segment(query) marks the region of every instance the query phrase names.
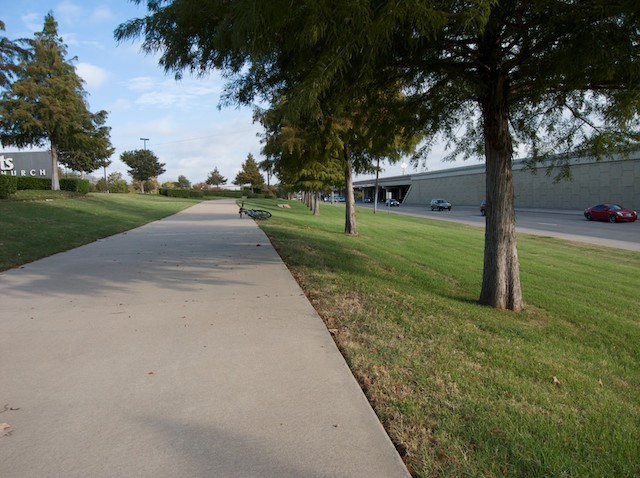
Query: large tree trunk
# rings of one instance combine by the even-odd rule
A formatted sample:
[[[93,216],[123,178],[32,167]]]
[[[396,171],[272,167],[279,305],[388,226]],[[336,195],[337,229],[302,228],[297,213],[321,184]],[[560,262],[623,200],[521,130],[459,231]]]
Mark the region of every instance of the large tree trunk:
[[[57,146],[52,140],[51,145],[51,167],[52,171],[51,184],[51,189],[55,191],[60,190],[59,182],[58,165],[58,153]]]
[[[356,219],[355,212],[355,200],[353,188],[351,148],[349,144],[345,143],[343,150],[345,162],[345,175],[346,193],[345,234],[352,235],[357,235]]]
[[[513,148],[508,126],[508,107],[505,80],[498,74],[488,89],[488,93],[482,101],[483,126],[486,161],[486,199],[487,203],[486,218],[483,279],[479,302],[497,308],[519,311],[523,308],[516,240],[514,197],[512,173],[512,160]]]

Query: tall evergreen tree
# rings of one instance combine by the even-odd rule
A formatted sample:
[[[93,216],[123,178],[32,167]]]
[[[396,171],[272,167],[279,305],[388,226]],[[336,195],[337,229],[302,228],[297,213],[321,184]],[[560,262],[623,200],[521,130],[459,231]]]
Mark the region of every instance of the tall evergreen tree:
[[[108,132],[104,125],[107,113],[102,111],[94,115],[89,112],[81,78],[76,74],[75,67],[65,59],[67,51],[66,46],[58,36],[57,23],[50,12],[45,18],[43,30],[35,34],[35,38],[28,41],[32,54],[31,58],[22,62],[21,67],[16,74],[17,78],[3,94],[0,103],[0,140],[3,146],[10,145],[19,147],[48,145],[51,152],[52,190],[59,190],[58,167],[58,151],[66,151],[68,161],[72,163],[89,150],[100,151],[96,157],[91,153],[92,159],[103,159],[111,154]]]
[[[252,191],[256,188],[264,185],[264,178],[259,171],[258,165],[251,153],[249,153],[245,161],[243,162],[241,171],[239,171],[233,183],[236,185],[250,184]]]

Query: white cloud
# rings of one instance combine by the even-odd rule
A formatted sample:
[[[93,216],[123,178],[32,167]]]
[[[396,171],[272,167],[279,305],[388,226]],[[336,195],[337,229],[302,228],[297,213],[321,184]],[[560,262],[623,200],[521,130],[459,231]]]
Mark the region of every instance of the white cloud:
[[[78,63],[76,66],[76,70],[78,74],[86,83],[88,87],[93,88],[98,88],[102,86],[107,80],[110,74],[105,70],[97,66],[86,63]]]
[[[34,12],[30,12],[21,16],[21,20],[30,33],[39,31],[43,31],[42,30],[44,23],[44,16]]]
[[[109,109],[113,111],[126,111],[131,109],[132,107],[131,101],[125,98],[119,98],[114,101],[110,105]]]
[[[149,77],[138,77],[128,81],[128,88],[133,91],[141,91],[142,93],[136,98],[135,103],[142,107],[153,107],[186,109],[192,107],[197,109],[206,106],[213,108],[217,104],[220,93],[220,87],[214,82],[207,84],[200,82],[186,80],[178,82],[172,79],[160,81],[155,81]]]
[[[127,88],[132,91],[141,91],[154,89],[155,81],[152,77],[146,76],[144,77],[138,77],[129,79],[126,83]]]
[[[57,5],[54,9],[54,16],[58,22],[68,24],[73,24],[82,18],[82,11],[81,7],[70,1],[65,0]]]
[[[113,20],[115,19],[115,16],[108,6],[104,5],[96,7],[90,15],[90,21],[97,23],[100,23]]]

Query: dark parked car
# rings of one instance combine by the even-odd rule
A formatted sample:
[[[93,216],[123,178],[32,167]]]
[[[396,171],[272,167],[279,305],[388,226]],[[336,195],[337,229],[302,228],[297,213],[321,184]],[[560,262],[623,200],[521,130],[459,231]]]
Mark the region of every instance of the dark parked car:
[[[480,212],[482,216],[485,216],[486,214],[486,200],[483,200],[480,206]]]
[[[633,222],[637,220],[637,213],[621,206],[617,204],[610,204],[605,203],[596,205],[584,210],[584,215],[587,220],[591,220],[608,221],[612,223],[619,222]]]
[[[450,211],[452,206],[449,202],[444,199],[432,199],[430,205],[431,210],[433,211],[437,209],[437,210],[441,211],[446,209]]]
[[[396,207],[400,206],[400,202],[396,199],[392,198],[390,198],[385,201],[385,205],[388,206],[392,207]]]

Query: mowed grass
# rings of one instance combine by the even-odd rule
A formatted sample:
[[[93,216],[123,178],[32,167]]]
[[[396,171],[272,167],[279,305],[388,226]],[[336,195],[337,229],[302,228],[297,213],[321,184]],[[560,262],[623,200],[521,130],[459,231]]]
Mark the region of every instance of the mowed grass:
[[[344,207],[324,206],[319,217],[313,217],[303,205],[294,202],[291,209],[270,207],[268,202],[251,202],[255,207],[270,208],[274,218],[260,223],[334,335],[339,346],[413,475],[423,477],[640,477],[640,254],[533,236],[519,236],[519,254],[526,309],[518,314],[477,305],[482,274],[483,230],[475,227],[358,209],[358,237],[344,236]]]
[[[0,270],[5,270],[43,257],[88,243],[104,237],[128,230],[173,214],[198,202],[197,200],[135,194],[91,194],[80,196],[58,191],[19,191],[18,200],[0,200]]]
[[[422,477],[541,477],[640,477],[640,253],[598,248],[535,236],[519,236],[519,250],[526,311],[516,314],[477,305],[482,269],[483,231],[473,227],[358,209],[358,238],[344,236],[344,207],[324,206],[319,217],[313,217],[300,203],[292,202],[290,210],[276,207],[274,201],[245,201],[245,207],[258,206],[274,213],[272,219],[260,223],[327,324],[374,407],[413,474]],[[170,215],[198,201],[154,196],[95,194],[82,199],[38,198],[28,202],[0,201],[0,268],[5,269]]]

